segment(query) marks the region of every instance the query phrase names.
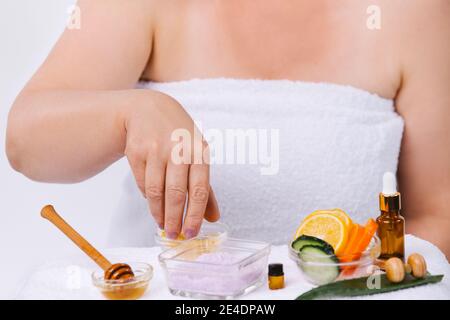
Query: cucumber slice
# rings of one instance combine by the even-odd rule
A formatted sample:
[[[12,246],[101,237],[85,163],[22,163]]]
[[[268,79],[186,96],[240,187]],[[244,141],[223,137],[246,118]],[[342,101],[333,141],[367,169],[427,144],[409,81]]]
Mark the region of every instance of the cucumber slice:
[[[306,235],[300,235],[292,244],[292,248],[298,252],[300,252],[303,247],[307,245],[310,245],[322,247],[324,250],[333,252],[330,254],[334,254],[334,250],[332,246],[325,241],[315,237]]]
[[[324,284],[332,282],[340,275],[339,259],[334,255],[334,251],[320,246],[310,245],[303,246],[298,255],[300,259],[299,265],[307,277],[313,282],[317,284]]]

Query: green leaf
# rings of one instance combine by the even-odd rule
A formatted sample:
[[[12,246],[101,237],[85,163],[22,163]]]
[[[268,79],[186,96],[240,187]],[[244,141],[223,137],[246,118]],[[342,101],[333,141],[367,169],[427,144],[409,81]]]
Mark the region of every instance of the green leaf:
[[[422,279],[417,279],[409,275],[406,276],[403,282],[399,283],[392,283],[387,279],[385,274],[381,274],[380,277],[379,288],[369,289],[367,283],[368,277],[359,278],[339,281],[317,287],[297,297],[296,300],[310,300],[318,298],[337,296],[345,297],[369,295],[394,291],[428,284],[437,283],[443,279],[443,275],[429,275]]]

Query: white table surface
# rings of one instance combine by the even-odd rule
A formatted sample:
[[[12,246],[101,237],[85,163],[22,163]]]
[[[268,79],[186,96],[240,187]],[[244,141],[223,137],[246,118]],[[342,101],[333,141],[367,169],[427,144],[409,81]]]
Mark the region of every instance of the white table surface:
[[[17,297],[19,299],[103,299],[99,292],[91,285],[90,274],[95,267],[86,257],[80,254],[63,260],[55,261],[50,261],[39,268],[31,275]],[[450,299],[450,266],[441,251],[429,242],[408,235],[406,239],[406,253],[419,252],[426,258],[429,271],[433,274],[444,274],[444,279],[441,283],[383,294],[361,297],[363,299]],[[294,299],[300,294],[314,287],[303,279],[295,263],[289,259],[287,245],[282,246],[272,246],[269,262],[281,262],[284,266],[286,287],[281,290],[269,290],[266,284],[241,298],[262,300],[273,299]],[[130,248],[108,249],[104,253],[113,261],[141,261],[150,263],[154,268],[154,276],[151,282],[149,289],[142,299],[186,299],[171,295],[167,287],[163,271],[158,262],[158,256],[161,251],[157,246],[152,248]]]

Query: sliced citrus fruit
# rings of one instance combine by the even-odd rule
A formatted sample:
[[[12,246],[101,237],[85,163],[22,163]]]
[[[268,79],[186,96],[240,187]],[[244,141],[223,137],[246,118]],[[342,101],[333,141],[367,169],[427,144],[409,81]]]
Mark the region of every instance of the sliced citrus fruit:
[[[337,208],[333,208],[335,209],[317,210],[315,211],[310,214],[305,218],[307,218],[314,215],[324,213],[329,213],[335,215],[343,220],[346,225],[350,228],[352,226],[353,222],[351,218],[341,209]]]
[[[307,216],[295,233],[295,239],[301,235],[306,235],[315,237],[325,241],[333,247],[337,256],[341,253],[345,246],[348,238],[349,228],[343,219],[331,213],[317,213]]]

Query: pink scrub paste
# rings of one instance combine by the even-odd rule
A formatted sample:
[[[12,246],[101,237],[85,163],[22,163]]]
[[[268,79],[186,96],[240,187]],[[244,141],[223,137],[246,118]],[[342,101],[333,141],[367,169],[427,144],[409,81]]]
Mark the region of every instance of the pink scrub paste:
[[[213,295],[224,296],[232,296],[240,294],[246,289],[254,284],[264,276],[265,261],[263,257],[243,267],[239,268],[238,261],[242,260],[242,256],[225,252],[214,252],[204,254],[198,257],[195,261],[200,263],[188,267],[184,267],[183,270],[177,269],[169,270],[168,280],[170,289]]]

